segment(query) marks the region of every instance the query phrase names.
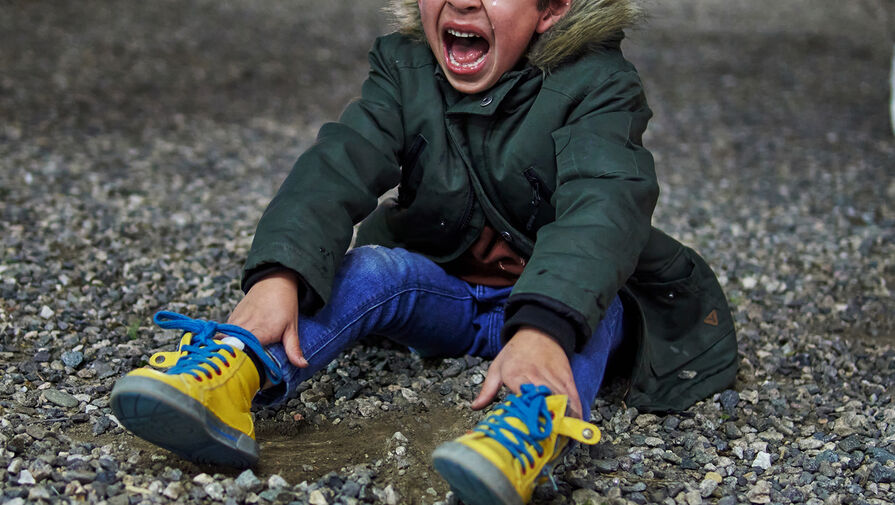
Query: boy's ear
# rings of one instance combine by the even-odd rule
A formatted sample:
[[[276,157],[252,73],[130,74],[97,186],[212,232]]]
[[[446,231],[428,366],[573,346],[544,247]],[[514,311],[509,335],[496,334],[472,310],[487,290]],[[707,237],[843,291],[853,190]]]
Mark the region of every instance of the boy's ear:
[[[538,24],[537,23],[535,31],[540,34],[545,32],[550,28],[564,15],[569,11],[572,0],[548,0],[547,7],[541,12]]]

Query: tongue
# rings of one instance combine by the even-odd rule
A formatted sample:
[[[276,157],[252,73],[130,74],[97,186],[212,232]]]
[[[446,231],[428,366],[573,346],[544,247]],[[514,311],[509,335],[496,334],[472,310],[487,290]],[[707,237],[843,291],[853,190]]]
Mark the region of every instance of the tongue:
[[[470,64],[476,61],[486,53],[488,49],[488,43],[484,39],[477,37],[472,38],[455,38],[450,49],[451,54],[456,61],[461,64]]]

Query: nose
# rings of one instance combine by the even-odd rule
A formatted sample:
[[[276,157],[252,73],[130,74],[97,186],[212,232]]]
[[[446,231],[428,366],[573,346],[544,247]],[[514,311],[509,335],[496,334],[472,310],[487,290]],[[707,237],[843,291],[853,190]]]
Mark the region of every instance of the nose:
[[[482,5],[482,0],[447,0],[447,3],[454,9],[458,11],[473,11],[479,9]]]

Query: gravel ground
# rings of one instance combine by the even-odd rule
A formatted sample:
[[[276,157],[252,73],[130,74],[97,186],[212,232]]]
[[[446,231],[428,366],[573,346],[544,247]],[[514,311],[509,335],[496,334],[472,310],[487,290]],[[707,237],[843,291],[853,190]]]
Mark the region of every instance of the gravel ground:
[[[477,419],[466,409],[489,364],[477,359],[424,360],[384,343],[370,342],[351,349],[282,408],[257,412],[263,462],[245,473],[191,465],[130,436],[111,418],[107,397],[115,379],[175,343],[177,336],[151,327],[151,314],[162,308],[222,320],[240,297],[237,277],[258,217],[299,152],[311,142],[317,128],[358,92],[371,39],[388,28],[377,2],[281,0],[264,1],[46,2],[4,1],[0,25],[0,464],[0,502],[12,504],[47,502],[136,503],[457,503],[428,465],[428,454],[437,443],[461,433]],[[593,410],[605,442],[573,452],[557,470],[558,489],[539,487],[535,504],[888,503],[895,501],[895,330],[895,178],[895,147],[887,117],[889,51],[878,3],[823,0],[679,0],[654,6],[650,23],[628,35],[627,54],[641,69],[656,116],[647,137],[664,185],[655,223],[700,250],[715,268],[730,297],[741,337],[741,371],[736,386],[677,415],[653,416],[624,407],[619,380],[611,385]]]

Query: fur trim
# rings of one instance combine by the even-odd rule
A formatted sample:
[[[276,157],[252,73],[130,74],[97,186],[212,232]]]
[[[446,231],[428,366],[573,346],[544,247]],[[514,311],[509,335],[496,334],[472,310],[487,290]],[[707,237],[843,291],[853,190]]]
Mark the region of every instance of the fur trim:
[[[534,39],[527,54],[530,64],[544,71],[550,71],[565,60],[595,48],[624,29],[632,26],[642,17],[642,11],[633,0],[572,0],[569,12],[547,31]],[[425,42],[425,35],[422,28],[417,0],[391,0],[389,10],[395,18],[399,32]]]

